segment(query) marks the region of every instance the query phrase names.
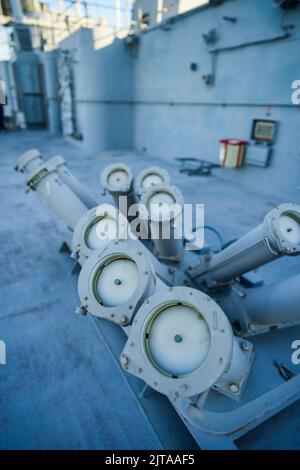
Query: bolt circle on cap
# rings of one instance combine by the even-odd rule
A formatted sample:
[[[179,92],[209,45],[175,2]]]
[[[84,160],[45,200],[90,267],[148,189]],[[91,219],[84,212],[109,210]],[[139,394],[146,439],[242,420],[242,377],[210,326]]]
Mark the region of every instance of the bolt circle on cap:
[[[271,248],[275,250],[277,253],[290,256],[295,256],[300,254],[300,206],[293,203],[285,203],[287,204],[282,204],[270,211],[265,217],[264,222],[264,226]]]
[[[72,250],[74,253],[78,252],[79,260],[80,264],[84,264],[85,260],[98,250],[102,250],[106,246],[114,240],[122,237],[127,238],[128,231],[130,228],[127,220],[112,204],[102,204],[84,213],[77,223],[73,234],[72,243]],[[117,236],[114,238],[114,233]]]
[[[150,188],[163,185],[170,185],[170,175],[165,169],[158,167],[153,166],[143,170],[139,173],[135,179],[135,193],[140,196],[146,191]]]
[[[155,287],[155,272],[150,262],[145,254],[140,255],[137,251],[135,245],[127,242],[120,242],[116,245],[111,243],[101,251],[93,253],[85,262],[79,276],[78,287],[78,291],[81,302],[86,302],[88,306],[88,311],[95,316],[108,319],[116,323],[124,325],[130,323],[139,307],[149,295],[153,294]],[[149,273],[145,276],[145,271]]]
[[[100,181],[104,189],[111,193],[115,194],[122,193],[127,193],[131,188],[133,180],[133,176],[130,167],[124,164],[120,163],[114,163],[105,167],[100,176]]]
[[[140,216],[156,222],[175,219],[182,211],[183,206],[184,202],[183,196],[181,192],[177,187],[168,185],[162,185],[150,188],[142,194],[141,199],[141,205],[147,209],[145,212],[141,210]],[[154,204],[158,206],[162,204],[171,208],[175,207],[175,211],[167,211],[160,214],[159,212],[155,213],[151,210],[151,205]]]
[[[130,359],[128,371],[136,376],[136,368],[141,367],[143,371],[143,378],[149,386],[157,382],[156,390],[170,397],[175,393],[181,396],[192,396],[197,395],[209,389],[214,385],[227,369],[231,361],[233,350],[233,333],[229,320],[221,308],[210,298],[205,294],[197,290],[184,287],[175,287],[172,291],[166,290],[155,293],[150,299],[149,305],[145,303],[139,308],[129,334],[128,340],[122,353]],[[136,344],[134,350],[128,346],[132,343]]]

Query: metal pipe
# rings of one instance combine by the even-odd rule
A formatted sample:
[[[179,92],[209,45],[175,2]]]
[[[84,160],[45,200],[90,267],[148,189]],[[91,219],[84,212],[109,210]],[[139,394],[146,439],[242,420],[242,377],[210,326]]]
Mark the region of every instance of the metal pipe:
[[[137,202],[133,186],[133,177],[131,169],[128,166],[121,163],[116,163],[105,167],[100,176],[100,181],[105,193],[106,191],[112,196],[117,207],[130,222],[135,218],[136,210],[135,206]]]
[[[67,185],[62,182],[56,173],[51,173],[42,178],[36,185],[34,189],[42,195],[62,218],[70,230],[74,230],[77,222],[80,218],[88,209],[78,197],[73,192]]]
[[[161,260],[173,262],[180,262],[183,254],[182,220],[183,206],[183,197],[181,192],[175,186],[163,185],[149,188],[141,197],[140,217],[144,224],[149,225],[150,233],[154,246],[154,254]]]
[[[246,351],[242,350],[239,340],[234,336],[233,339],[233,344],[231,360],[228,368],[225,372],[220,378],[217,383],[217,387],[222,388],[223,391],[227,390],[233,394],[238,394],[243,391],[244,383],[243,377],[247,368],[248,364],[252,362],[253,357],[249,359],[246,354]],[[245,341],[245,345],[249,348],[251,343]]]
[[[30,150],[21,156],[16,164],[15,169],[26,174],[26,182],[28,188],[39,192],[59,214],[65,222],[69,228],[73,231],[79,218],[89,209],[81,200],[59,176],[56,171],[57,165],[55,160],[43,163],[41,153],[36,150]]]
[[[71,190],[75,193],[88,209],[92,209],[98,205],[98,203],[75,176],[71,173],[67,167],[63,158],[58,156],[49,161],[54,161],[56,158],[57,166],[57,170],[56,170],[58,174],[61,178],[63,182],[69,186]]]
[[[275,284],[270,285],[248,290],[248,292],[245,298],[245,307],[247,315],[254,324],[265,325],[272,325],[300,320],[300,273]]]
[[[253,230],[220,252],[213,255],[211,259],[208,263],[196,268],[191,271],[191,278],[202,278],[210,283],[227,282],[243,274],[259,267],[284,255],[292,256],[299,255],[300,251],[300,206],[293,204],[282,204],[269,212],[265,217],[264,222]]]
[[[277,252],[273,251],[267,239],[266,239],[262,224],[225,249],[213,256],[208,272],[210,277],[214,280],[220,282],[225,282],[235,278],[242,274],[252,270],[269,262],[276,259],[281,256]]]
[[[61,181],[65,183],[82,202],[88,209],[98,206],[97,202],[74,175],[67,168],[65,160],[60,156],[53,157],[44,164],[42,155],[37,149],[32,149],[23,154],[18,160],[15,169],[27,175],[31,175],[36,171],[44,166],[47,170],[52,172],[55,171],[60,177]]]
[[[256,107],[264,108],[269,106],[281,108],[295,108],[295,105],[292,103],[279,103],[273,102],[269,103],[261,102],[222,102],[218,101],[214,102],[202,101],[167,101],[162,99],[154,100],[130,100],[92,99],[88,99],[79,98],[75,100],[76,104],[88,104],[95,105],[99,104],[112,105],[129,105],[172,106],[188,106],[195,107],[199,106],[210,107],[208,106],[217,107]]]

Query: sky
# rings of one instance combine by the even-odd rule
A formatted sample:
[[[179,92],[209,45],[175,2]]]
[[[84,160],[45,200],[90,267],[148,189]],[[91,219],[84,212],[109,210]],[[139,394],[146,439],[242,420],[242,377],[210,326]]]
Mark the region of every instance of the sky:
[[[111,26],[115,26],[116,21],[116,17],[115,10],[116,0],[88,0],[81,2],[82,6],[82,10],[84,13],[84,4],[87,3],[87,9],[88,15],[95,15],[100,16],[107,20],[108,24]],[[121,16],[122,26],[126,22],[128,22],[130,17],[133,0],[119,0],[121,7]],[[49,8],[58,9],[59,4],[59,0],[40,0],[44,3],[49,4]],[[71,0],[65,0],[65,7],[72,4]]]
[[[86,0],[89,15],[95,15],[107,20],[107,24],[111,27],[115,27],[116,23],[116,19],[115,8],[116,0]],[[0,60],[8,60],[10,56],[8,44],[8,28],[4,28],[0,26]],[[119,0],[121,7],[121,27],[128,27],[131,16],[131,11],[133,0]],[[49,5],[50,9],[57,10],[59,7],[59,0],[40,0],[41,2]],[[72,0],[65,0],[65,8],[73,3]],[[82,4],[82,12],[84,12],[83,4],[85,0],[81,0]]]

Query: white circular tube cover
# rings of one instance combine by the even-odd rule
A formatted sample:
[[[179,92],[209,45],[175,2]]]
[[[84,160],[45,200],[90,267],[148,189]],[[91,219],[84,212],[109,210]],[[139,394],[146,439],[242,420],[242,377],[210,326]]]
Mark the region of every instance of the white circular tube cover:
[[[84,213],[78,222],[73,233],[72,244],[73,257],[83,266],[84,261],[97,251],[101,250],[110,243],[120,238],[126,238],[130,227],[126,218],[115,207],[110,204],[102,204]]]
[[[140,196],[147,190],[154,187],[164,185],[170,185],[170,176],[168,172],[164,169],[159,167],[154,167],[154,166],[143,170],[139,173],[135,179],[135,193]]]
[[[128,193],[131,189],[133,181],[133,177],[131,169],[127,165],[120,163],[117,163],[106,166],[101,174],[100,179],[102,185],[105,190],[112,194],[117,194]]]
[[[147,297],[153,293],[156,285],[156,278],[154,270],[144,251],[133,244],[125,242],[117,241],[111,243],[100,252],[96,252],[87,259],[80,273],[78,284],[78,291],[82,306],[85,310],[98,317],[107,319],[121,325],[128,325],[139,307]]]
[[[233,344],[234,338],[230,322],[220,307],[207,295],[197,290],[184,287],[175,287],[159,291],[145,301],[135,316],[127,342],[120,358],[122,367],[126,370],[142,379],[150,386],[160,392],[174,399],[186,396],[195,396],[211,388],[229,367],[233,351]]]
[[[148,219],[154,222],[162,222],[174,219],[182,212],[184,201],[181,191],[176,186],[161,185],[160,186],[152,187],[143,193],[141,199],[141,204],[148,210],[146,211]],[[141,217],[144,217],[144,211],[141,211]]]
[[[21,155],[21,156],[17,161],[16,165],[15,166],[15,170],[23,173],[32,171],[33,167],[37,167],[41,165],[42,163],[42,154],[36,149],[32,149]]]
[[[300,254],[300,206],[293,203],[285,203],[287,204],[282,204],[270,211],[265,217],[264,222],[265,231],[272,249],[273,249],[279,254],[291,256],[295,256]]]

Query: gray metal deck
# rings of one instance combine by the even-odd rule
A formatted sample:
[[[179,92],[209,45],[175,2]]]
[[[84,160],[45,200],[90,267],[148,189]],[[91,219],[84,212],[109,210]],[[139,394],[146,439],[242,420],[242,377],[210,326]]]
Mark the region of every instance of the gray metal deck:
[[[0,180],[1,217],[0,234],[1,248],[0,295],[1,301],[0,324],[0,339],[5,341],[7,346],[7,365],[0,367],[0,449],[114,449],[195,448],[196,444],[165,397],[153,393],[147,398],[138,397],[144,385],[133,377],[125,376],[118,364],[117,358],[124,341],[121,330],[112,325],[102,324],[99,330],[90,316],[86,318],[76,316],[73,312],[78,303],[77,288],[77,275],[71,275],[72,262],[67,255],[58,252],[61,242],[70,240],[70,234],[54,212],[34,192],[24,195],[24,179],[12,170],[18,155],[35,146],[48,157],[60,154],[67,160],[69,167],[82,182],[87,185],[99,202],[103,200],[99,180],[100,171],[106,164],[119,160],[130,165],[135,173],[147,166],[155,164],[165,166],[171,174],[173,183],[181,189],[187,202],[206,203],[206,223],[217,227],[227,240],[239,236],[260,222],[265,213],[276,204],[285,201],[284,195],[254,192],[236,183],[231,183],[222,178],[222,169],[214,171],[214,175],[209,177],[188,177],[179,173],[177,166],[143,154],[109,152],[96,155],[87,155],[77,146],[43,132],[25,132],[0,134]],[[282,259],[259,270],[267,279],[274,281],[299,272],[300,262],[296,259]],[[280,448],[300,446],[296,422],[292,426],[288,415],[278,425],[288,427]],[[266,429],[267,438],[264,446],[255,434],[247,436],[241,446],[248,448],[259,447],[276,448],[276,443]],[[297,403],[289,414],[299,413],[300,407]]]

